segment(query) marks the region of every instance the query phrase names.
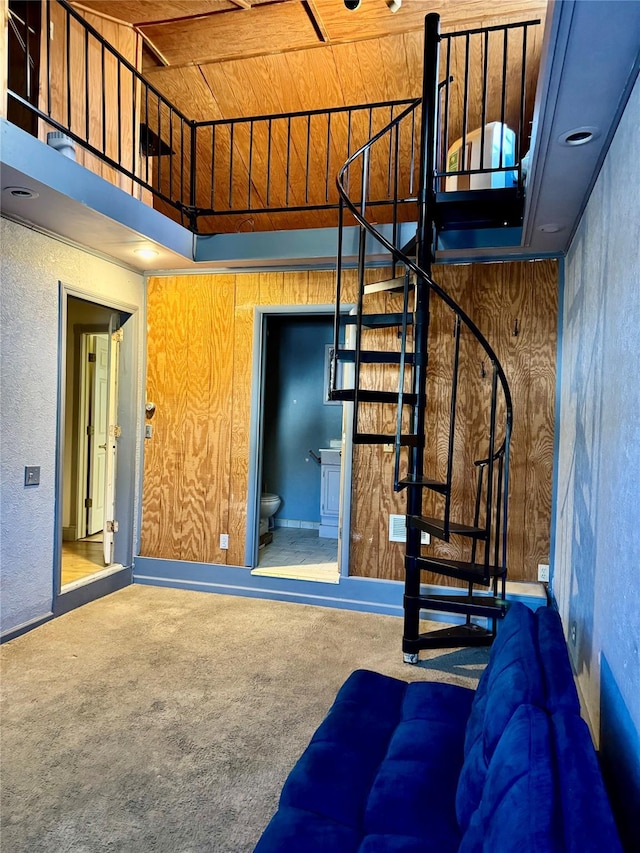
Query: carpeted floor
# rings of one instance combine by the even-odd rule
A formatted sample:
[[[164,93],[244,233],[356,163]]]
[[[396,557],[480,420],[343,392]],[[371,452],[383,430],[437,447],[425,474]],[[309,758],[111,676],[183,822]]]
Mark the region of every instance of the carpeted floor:
[[[253,599],[134,585],[51,622],[2,647],[2,737],[0,850],[4,853],[116,853],[186,853],[251,851],[277,804],[283,781],[328,709],[341,683],[354,668],[365,667],[408,680],[429,679],[474,686],[487,660],[487,649],[447,650],[425,653],[420,665],[412,668],[401,662],[401,619]]]

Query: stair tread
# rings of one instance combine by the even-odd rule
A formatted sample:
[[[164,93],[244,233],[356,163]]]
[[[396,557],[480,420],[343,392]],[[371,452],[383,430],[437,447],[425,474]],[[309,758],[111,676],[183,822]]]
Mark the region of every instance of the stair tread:
[[[485,567],[484,563],[476,563],[429,556],[419,556],[414,558],[406,558],[406,560],[414,559],[417,567],[422,570],[451,577],[485,586],[489,586],[493,578],[501,575],[501,569],[490,565]]]
[[[360,403],[373,402],[397,404],[398,400],[398,392],[390,392],[361,389],[358,394],[358,399]],[[332,399],[336,400],[353,401],[355,396],[355,389],[338,389],[332,392]],[[403,401],[405,405],[414,405],[418,396],[410,392],[403,395]]]
[[[503,187],[467,190],[436,192],[435,220],[438,230],[451,229],[467,229],[490,228],[521,225],[524,201],[521,191],[516,187]]]
[[[416,649],[439,648],[452,648],[460,646],[489,645],[493,642],[494,635],[491,631],[481,626],[471,623],[472,624],[457,625],[428,632],[421,633],[416,641],[411,642],[411,646]]]
[[[401,356],[400,352],[370,350],[360,350],[360,362],[365,363],[394,364],[400,364]],[[355,349],[338,349],[336,354],[339,361],[355,363]],[[413,364],[413,353],[408,351],[405,355],[405,364]]]
[[[419,597],[420,601],[439,602],[453,602],[463,604],[469,604],[478,603],[489,606],[499,607],[506,609],[509,605],[507,601],[498,596],[482,594],[470,594],[465,592],[457,594],[452,594],[428,593]]]
[[[432,533],[435,535],[444,534],[445,526],[443,519],[418,516],[409,516],[409,524],[419,529]],[[482,539],[486,538],[486,533],[485,529],[462,524],[455,522],[449,522],[449,534],[468,536],[474,538]]]
[[[382,281],[368,283],[364,285],[364,294],[370,294],[387,291],[400,291],[404,290],[405,276],[403,275],[394,278]]]
[[[361,314],[359,319],[356,315],[343,315],[341,318],[342,325],[357,325],[360,318],[361,326],[379,328],[401,326],[405,315],[401,312],[395,312],[393,313],[387,313]],[[413,314],[407,314],[406,319],[407,325],[413,324]]]
[[[446,558],[442,558],[438,556],[420,556],[416,559],[433,564],[437,564],[454,569],[475,571],[480,574],[484,574],[485,570],[495,575],[501,574],[501,567],[489,565],[487,568],[484,563],[478,562],[463,561]]]
[[[357,444],[395,444],[396,440],[396,435],[372,433],[355,433],[353,436],[353,442]],[[402,434],[400,437],[400,444],[404,446],[421,446],[424,440],[423,437],[413,434]]]
[[[447,484],[433,479],[421,477],[419,478],[406,477],[399,481],[398,485],[402,487],[417,486],[430,489],[442,494],[447,494]]]
[[[474,595],[429,594],[419,597],[420,608],[464,614],[504,617],[508,608],[508,603],[503,598],[487,595]]]

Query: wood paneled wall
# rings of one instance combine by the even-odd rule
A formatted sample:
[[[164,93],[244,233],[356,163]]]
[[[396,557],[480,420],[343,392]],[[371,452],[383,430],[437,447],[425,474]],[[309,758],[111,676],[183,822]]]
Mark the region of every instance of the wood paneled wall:
[[[142,535],[141,553],[147,556],[243,565],[245,549],[254,307],[261,305],[332,304],[334,293],[334,273],[327,271],[160,277],[148,280],[147,399],[156,403],[152,439],[145,441]],[[509,540],[509,575],[511,579],[536,580],[538,562],[548,562],[553,441],[557,299],[557,264],[551,260],[542,262],[436,267],[435,278],[459,301],[484,332],[505,368],[514,399]],[[405,512],[405,496],[393,493],[393,455],[379,446],[354,447],[353,500],[350,572],[355,575],[395,579],[403,578],[403,545],[388,542],[388,514]],[[486,384],[482,362],[471,342],[462,344],[463,377],[460,388],[468,416],[459,420],[456,439],[465,465],[455,472],[453,514],[468,504],[473,486],[467,470],[476,453],[474,439],[485,420],[477,401]],[[452,320],[433,306],[433,331],[440,333],[430,353],[430,422],[446,423],[450,390],[446,354],[452,338]],[[370,407],[363,411],[362,429],[394,431],[393,407]],[[442,438],[428,449],[427,465],[443,466],[445,446]],[[454,557],[460,553],[458,546],[438,542],[423,551]],[[355,275],[349,272],[345,300],[355,299]],[[229,551],[219,551],[219,533],[229,532]],[[386,277],[383,270],[370,270],[369,281]]]
[[[117,61],[108,51],[104,51],[104,79],[102,51],[97,41],[90,36],[85,42],[85,30],[71,17],[67,28],[67,15],[57,3],[48,3],[51,26],[48,39],[46,4],[43,0],[42,23],[42,43],[40,61],[40,108],[65,125],[70,121],[70,129],[93,146],[104,151],[111,158],[141,177],[143,167],[149,168],[141,159],[138,126],[141,114],[141,87],[124,67],[118,77]],[[83,13],[87,21],[126,59],[136,68],[140,67],[142,43],[139,34],[130,26],[87,13]],[[139,185],[76,144],[76,161],[130,194],[152,205],[152,196]],[[57,129],[43,121],[39,122],[39,138],[46,142],[48,132]],[[50,84],[46,81],[49,70]],[[67,53],[70,67],[68,71]]]

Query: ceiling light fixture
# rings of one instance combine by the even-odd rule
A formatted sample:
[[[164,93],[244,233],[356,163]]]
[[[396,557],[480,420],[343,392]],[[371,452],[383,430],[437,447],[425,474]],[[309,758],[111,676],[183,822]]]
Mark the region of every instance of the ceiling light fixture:
[[[143,247],[132,250],[135,254],[144,260],[151,260],[158,256],[160,252],[150,248]]]
[[[386,0],[386,4],[392,13],[396,13],[400,8],[402,4],[402,0]]]
[[[594,140],[599,134],[599,128],[591,126],[584,126],[575,128],[565,132],[558,137],[558,142],[563,145],[573,147],[586,144]]]
[[[548,223],[538,226],[538,230],[543,233],[556,233],[562,230],[565,227],[556,223]]]
[[[39,197],[39,193],[25,187],[13,186],[15,187],[7,187],[3,188],[3,192],[7,193],[15,198],[23,200],[33,199]]]

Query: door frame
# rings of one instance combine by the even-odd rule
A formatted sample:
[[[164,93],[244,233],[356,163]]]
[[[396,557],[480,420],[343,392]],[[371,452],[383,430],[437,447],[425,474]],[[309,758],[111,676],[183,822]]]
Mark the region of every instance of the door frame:
[[[304,316],[334,316],[335,308],[334,304],[316,305],[281,305],[255,306],[254,313],[251,394],[246,525],[245,566],[255,568],[258,564],[259,530],[259,516],[262,474],[262,448],[264,437],[264,399],[266,352],[266,327],[268,317],[276,315],[289,317]],[[349,573],[349,556],[351,509],[352,423],[352,404],[343,403],[341,483],[338,549],[338,560],[340,575],[346,577]],[[342,313],[348,313],[354,306],[350,304],[342,306]]]
[[[140,432],[142,420],[139,416],[140,386],[139,366],[140,314],[139,307],[72,286],[59,281],[58,337],[56,453],[53,568],[52,583],[53,609],[54,617],[132,583],[135,521],[136,466],[140,448]],[[126,326],[119,377],[122,394],[118,406],[118,419],[123,432],[119,443],[119,465],[116,472],[116,510],[121,519],[114,555],[114,563],[83,581],[68,585],[67,589],[61,591],[64,457],[67,360],[67,326],[68,300],[71,297],[98,305],[108,310],[129,315],[122,327]]]

